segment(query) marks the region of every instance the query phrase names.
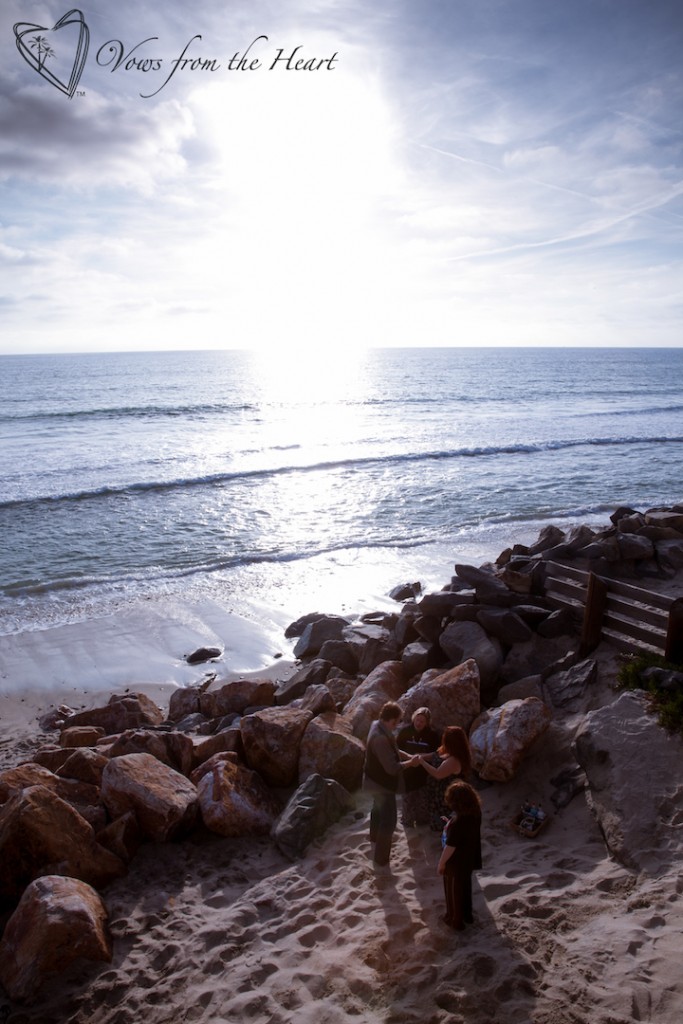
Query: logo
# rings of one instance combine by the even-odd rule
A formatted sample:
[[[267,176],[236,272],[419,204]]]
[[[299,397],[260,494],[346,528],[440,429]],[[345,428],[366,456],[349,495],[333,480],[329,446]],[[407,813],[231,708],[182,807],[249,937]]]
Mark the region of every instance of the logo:
[[[27,64],[44,79],[71,98],[76,91],[86,60],[89,43],[89,31],[81,11],[74,9],[66,14],[50,29],[45,26],[21,22],[14,25],[17,49]]]

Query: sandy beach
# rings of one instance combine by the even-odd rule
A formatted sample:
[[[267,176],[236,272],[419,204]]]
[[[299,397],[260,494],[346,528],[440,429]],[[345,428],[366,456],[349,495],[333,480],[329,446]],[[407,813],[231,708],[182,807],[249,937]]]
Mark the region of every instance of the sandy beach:
[[[48,980],[32,1004],[20,1007],[0,998],[0,1018],[10,1024],[159,1024],[175,1022],[285,1024],[296,1022],[414,1024],[622,1024],[638,1020],[677,1024],[683,1011],[680,953],[683,948],[683,891],[678,862],[653,875],[628,870],[612,858],[582,793],[555,814],[536,839],[514,833],[510,823],[523,800],[536,799],[552,812],[553,778],[575,763],[571,747],[580,716],[557,713],[515,780],[505,784],[479,782],[484,815],[484,865],[475,884],[475,925],[458,934],[442,925],[442,884],[436,873],[440,837],[424,828],[396,830],[390,874],[377,874],[371,865],[367,826],[368,798],[356,793],[355,807],[296,863],[288,861],[269,838],[223,839],[201,829],[181,842],[143,845],[126,875],[103,892],[114,940],[113,961],[103,965],[78,960],[61,977]],[[27,759],[36,743],[47,741],[36,720],[60,702],[77,709],[101,704],[112,692],[143,691],[165,707],[172,691],[217,670],[220,679],[252,676],[285,679],[293,670],[291,650],[276,621],[263,625],[208,604],[201,607],[145,607],[136,614],[1,639],[2,766]],[[592,705],[612,702],[618,656],[604,643],[595,653],[601,670]],[[217,663],[190,667],[183,658],[198,645],[215,642],[226,650]]]

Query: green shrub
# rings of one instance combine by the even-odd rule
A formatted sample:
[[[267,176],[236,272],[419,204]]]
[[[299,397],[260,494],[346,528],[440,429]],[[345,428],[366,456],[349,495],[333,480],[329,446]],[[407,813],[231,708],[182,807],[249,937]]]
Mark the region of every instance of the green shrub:
[[[630,656],[623,661],[617,677],[617,688],[624,690],[643,689],[649,696],[654,709],[658,715],[660,724],[669,731],[683,733],[683,686],[680,685],[673,689],[662,690],[654,679],[643,679],[642,675],[647,668],[656,667],[675,672],[683,672],[683,666],[666,661],[662,656],[644,653],[637,656]]]

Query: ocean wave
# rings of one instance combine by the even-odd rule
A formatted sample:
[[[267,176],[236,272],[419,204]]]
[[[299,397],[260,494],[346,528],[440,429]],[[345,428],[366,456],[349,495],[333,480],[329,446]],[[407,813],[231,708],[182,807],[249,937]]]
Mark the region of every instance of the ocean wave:
[[[683,436],[662,436],[634,437],[601,437],[532,442],[379,455],[370,455],[358,458],[340,459],[298,465],[292,464],[274,467],[257,468],[165,480],[145,481],[64,493],[12,499],[0,503],[0,511],[27,506],[65,502],[79,502],[147,492],[162,492],[228,484],[242,480],[275,478],[292,474],[322,472],[343,469],[353,470],[382,465],[398,466],[402,464],[459,459],[488,458],[504,455],[532,455],[577,448],[622,446],[679,444],[683,442]]]
[[[124,406],[81,409],[32,412],[4,413],[0,415],[0,422],[32,421],[37,423],[44,422],[54,423],[58,421],[92,421],[124,419],[173,418],[243,412],[258,412],[260,407],[250,403],[198,403],[173,406],[150,405],[140,406]]]

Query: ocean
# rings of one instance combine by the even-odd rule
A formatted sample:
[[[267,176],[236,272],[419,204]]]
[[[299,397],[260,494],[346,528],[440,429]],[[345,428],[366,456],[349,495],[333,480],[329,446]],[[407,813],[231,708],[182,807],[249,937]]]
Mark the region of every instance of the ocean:
[[[302,615],[325,600],[328,606],[384,596],[392,585],[419,578],[432,587],[446,584],[457,560],[481,563],[515,541],[531,541],[547,523],[604,522],[619,504],[641,509],[683,499],[683,349],[389,349],[345,353],[323,349],[316,353],[212,351],[21,356],[0,357],[0,634],[16,633],[91,618],[161,595],[180,600],[207,595],[239,608],[251,599],[266,600]]]

